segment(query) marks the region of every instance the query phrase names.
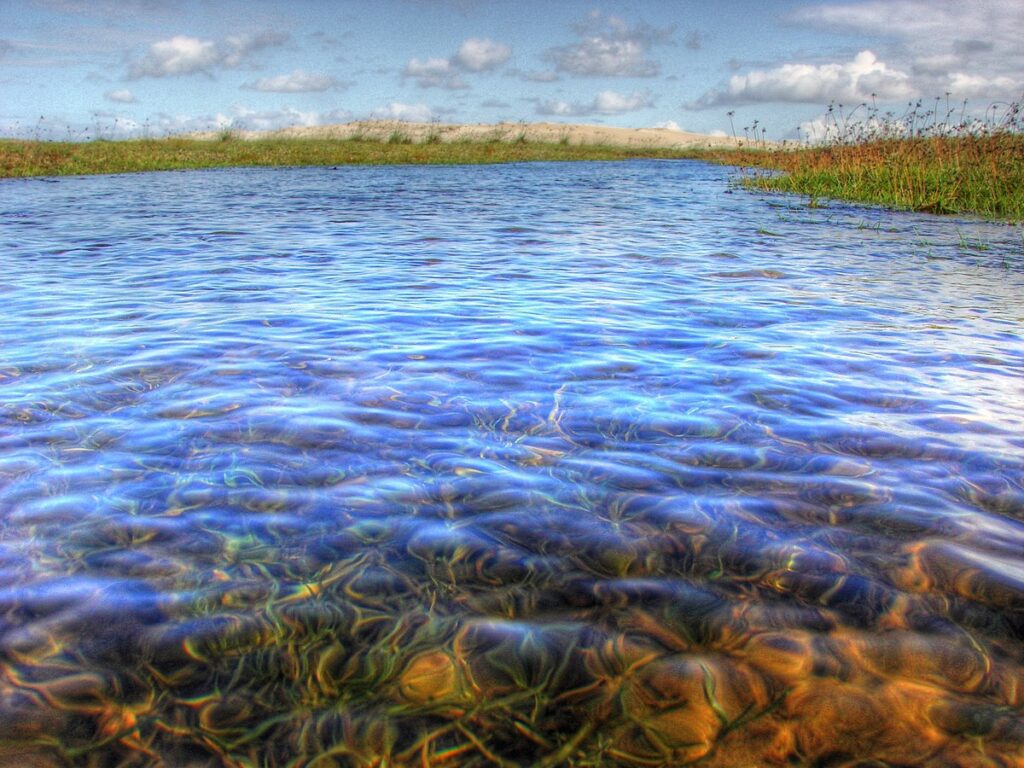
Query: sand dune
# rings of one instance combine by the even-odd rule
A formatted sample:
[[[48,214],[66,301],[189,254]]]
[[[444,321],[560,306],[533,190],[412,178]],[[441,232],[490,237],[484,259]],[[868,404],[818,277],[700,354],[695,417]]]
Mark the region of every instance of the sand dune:
[[[572,144],[600,144],[660,148],[683,148],[741,146],[746,143],[743,139],[656,128],[626,128],[590,125],[573,125],[550,123],[447,124],[431,123],[416,123],[391,120],[372,120],[333,125],[311,126],[298,126],[270,132],[250,131],[233,131],[233,135],[246,140],[261,138],[350,138],[357,136],[378,140],[386,140],[396,134],[417,142],[432,140],[451,142],[463,140],[538,141],[556,142],[567,141]],[[198,138],[217,138],[221,132],[203,132],[194,135]]]

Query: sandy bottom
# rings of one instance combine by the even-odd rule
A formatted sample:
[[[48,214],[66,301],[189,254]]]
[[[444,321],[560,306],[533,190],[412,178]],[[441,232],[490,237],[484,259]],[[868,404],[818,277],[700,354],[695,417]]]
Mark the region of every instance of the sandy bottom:
[[[396,133],[415,142],[437,139],[444,142],[468,140],[481,141],[514,141],[519,140],[551,142],[567,141],[571,144],[599,144],[674,149],[714,147],[743,146],[746,142],[740,139],[665,129],[649,128],[626,128],[590,125],[575,125],[551,123],[446,124],[405,122],[392,120],[377,120],[318,126],[298,126],[270,132],[252,131],[237,131],[233,134],[245,140],[264,138],[352,138],[358,136],[378,140],[387,140]],[[219,132],[209,131],[195,134],[197,138],[211,139],[220,136]]]

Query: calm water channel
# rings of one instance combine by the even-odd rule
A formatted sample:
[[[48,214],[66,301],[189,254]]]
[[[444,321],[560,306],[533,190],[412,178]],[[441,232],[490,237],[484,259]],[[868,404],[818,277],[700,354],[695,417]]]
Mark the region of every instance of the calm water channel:
[[[0,183],[0,766],[483,766],[1024,765],[1024,260],[1020,228],[751,195],[728,187],[729,170],[681,161],[439,168],[233,170]]]

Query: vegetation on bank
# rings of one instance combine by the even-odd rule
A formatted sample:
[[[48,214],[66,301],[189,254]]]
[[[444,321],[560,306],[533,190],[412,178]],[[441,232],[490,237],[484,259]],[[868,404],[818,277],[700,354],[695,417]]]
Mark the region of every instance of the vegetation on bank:
[[[570,144],[566,142],[533,142],[522,139],[461,141],[453,142],[428,141],[417,143],[395,135],[384,141],[364,138],[342,139],[275,139],[239,140],[226,135],[221,141],[177,138],[79,142],[52,142],[17,140],[0,140],[0,177],[52,176],[249,166],[329,166],[351,164],[377,165],[394,164],[476,164],[533,161],[614,160],[636,158],[676,158],[693,156],[693,152],[652,148]]]
[[[823,142],[791,151],[749,151],[715,153],[715,161],[782,172],[755,174],[745,177],[744,184],[760,190],[804,194],[815,204],[819,198],[833,198],[938,214],[967,214],[1024,222],[1024,124],[1021,103],[991,104],[982,118],[967,117],[967,102],[951,106],[947,98],[944,108],[939,97],[930,109],[919,102],[909,105],[905,114],[881,113],[878,107],[862,104],[844,114],[843,105],[831,105],[825,116]]]
[[[824,144],[770,149],[757,140],[744,149],[669,149],[582,144],[528,141],[524,133],[516,137],[443,142],[434,133],[418,143],[398,131],[385,139],[366,138],[330,139],[309,138],[240,140],[227,131],[217,140],[175,138],[77,142],[0,139],[0,177],[52,176],[249,166],[329,166],[351,164],[474,164],[537,161],[616,160],[640,158],[697,159],[768,171],[744,174],[742,184],[755,189],[807,195],[814,206],[825,197],[942,214],[967,214],[1024,222],[1024,128],[1019,104],[1008,104],[999,117],[980,121],[963,118],[953,125],[949,105],[941,122],[937,99],[935,109],[920,111],[920,103],[898,118],[861,105],[848,115],[830,106]],[[865,107],[867,117],[855,119],[856,111]]]
[[[953,137],[921,137],[877,140],[867,143],[841,144],[788,151],[741,150],[715,153],[714,161],[751,168],[762,168],[783,173],[755,173],[744,178],[744,184],[755,189],[807,195],[814,206],[821,197],[876,204],[892,208],[944,214],[971,214],[997,219],[1024,221],[1024,134]]]

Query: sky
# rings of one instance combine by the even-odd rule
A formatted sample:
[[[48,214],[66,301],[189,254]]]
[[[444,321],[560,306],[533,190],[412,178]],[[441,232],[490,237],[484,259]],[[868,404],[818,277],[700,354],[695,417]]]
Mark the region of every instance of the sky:
[[[60,139],[114,138],[222,128],[259,130],[377,118],[450,123],[557,122],[669,128],[780,139],[814,138],[835,115],[904,114],[916,102],[958,120],[966,98],[968,114],[990,118],[1024,97],[1024,3],[1019,0],[637,0],[43,0],[0,0],[0,135]]]

